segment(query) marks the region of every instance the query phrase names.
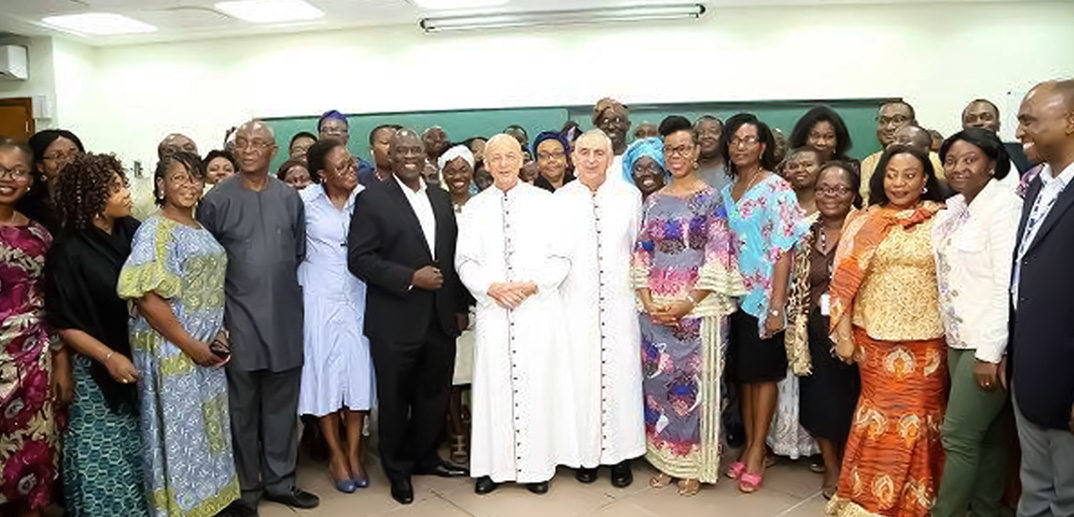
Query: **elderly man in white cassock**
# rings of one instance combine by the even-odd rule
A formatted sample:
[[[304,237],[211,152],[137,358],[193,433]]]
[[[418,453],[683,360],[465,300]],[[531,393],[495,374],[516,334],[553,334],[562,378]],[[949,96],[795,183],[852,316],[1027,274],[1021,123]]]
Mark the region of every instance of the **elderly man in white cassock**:
[[[580,465],[575,477],[582,483],[594,483],[600,465],[611,466],[611,484],[622,489],[633,481],[629,459],[644,455],[646,449],[643,415],[639,320],[630,275],[631,254],[641,222],[641,193],[628,182],[608,180],[607,171],[613,156],[611,140],[599,128],[583,134],[576,142],[572,157],[578,180],[568,184],[555,193],[562,236],[568,246],[571,267],[562,289],[566,310],[566,325],[572,357],[570,368],[575,390],[574,400],[578,430]],[[614,170],[616,180],[622,173]]]
[[[555,225],[547,224],[555,209],[552,194],[519,180],[518,174],[523,164],[523,154],[517,139],[500,133],[486,143],[485,162],[495,184],[473,198],[463,207],[455,263],[461,280],[476,299],[476,333],[472,404],[471,475],[476,478],[475,493],[489,494],[502,482],[524,483],[531,492],[545,494],[558,464],[579,465],[572,376],[566,374],[570,364],[559,288],[571,265],[565,248],[554,233]]]

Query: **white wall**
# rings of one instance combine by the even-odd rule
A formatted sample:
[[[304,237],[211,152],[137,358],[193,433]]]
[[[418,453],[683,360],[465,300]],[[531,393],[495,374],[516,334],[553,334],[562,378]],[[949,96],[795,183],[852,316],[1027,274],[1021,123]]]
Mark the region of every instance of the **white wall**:
[[[205,150],[219,145],[224,129],[252,116],[306,115],[332,108],[353,112],[586,104],[608,94],[629,102],[709,101],[743,99],[808,99],[903,96],[916,105],[922,124],[948,134],[959,126],[959,112],[970,98],[987,97],[1004,107],[1007,91],[1024,91],[1039,80],[1074,75],[1074,1],[987,4],[714,9],[702,22],[668,24],[631,24],[582,28],[425,35],[414,26],[89,49],[57,47],[57,67],[76,71],[79,80],[93,79],[94,85],[70,88],[58,77],[60,124],[75,130],[96,150],[114,151],[126,158],[151,159],[158,139],[172,130],[187,133]]]

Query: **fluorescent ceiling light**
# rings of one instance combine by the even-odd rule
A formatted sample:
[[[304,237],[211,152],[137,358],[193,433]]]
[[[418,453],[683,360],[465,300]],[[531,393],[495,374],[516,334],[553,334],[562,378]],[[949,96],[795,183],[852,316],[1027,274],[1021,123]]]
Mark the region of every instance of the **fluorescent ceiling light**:
[[[508,2],[508,0],[412,0],[418,7],[431,10],[443,10],[464,9],[490,7],[502,6]]]
[[[42,22],[47,25],[66,31],[88,35],[111,35],[154,32],[156,27],[122,15],[109,13],[86,13],[82,14],[45,17]]]
[[[274,23],[311,20],[320,18],[324,16],[324,12],[303,0],[235,0],[216,3],[215,7],[226,14],[244,21],[255,23]]]
[[[540,26],[556,26],[613,22],[670,20],[683,19],[697,19],[705,13],[705,7],[700,4],[674,4],[672,5],[658,5],[554,11],[538,11],[509,13],[430,17],[422,19],[418,24],[427,32],[435,32],[459,30],[510,28]]]

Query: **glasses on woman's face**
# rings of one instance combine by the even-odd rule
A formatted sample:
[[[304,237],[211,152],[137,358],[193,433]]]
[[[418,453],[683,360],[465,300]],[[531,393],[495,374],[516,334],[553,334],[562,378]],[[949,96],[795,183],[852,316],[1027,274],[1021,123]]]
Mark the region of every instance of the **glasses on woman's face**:
[[[81,153],[77,149],[73,149],[66,152],[61,151],[55,152],[50,155],[44,155],[44,160],[52,162],[65,161],[69,161]]]
[[[652,163],[635,165],[632,169],[633,176],[637,178],[645,175],[660,176],[664,173],[660,166],[655,162]]]
[[[30,172],[27,168],[18,167],[11,169],[0,166],[0,179],[21,180],[30,176]]]
[[[679,146],[673,147],[665,147],[665,153],[667,156],[676,155],[682,157],[686,157],[692,152],[694,147],[693,144],[684,144]]]
[[[565,157],[565,153],[561,152],[539,152],[537,155],[538,160],[543,162],[556,161],[563,160]]]
[[[851,192],[850,188],[844,185],[839,185],[835,186],[821,186],[816,189],[816,194],[831,197],[841,197],[845,196]]]
[[[736,137],[729,141],[730,147],[735,148],[742,147],[749,148],[754,146],[759,143],[759,139],[754,136],[749,136],[745,137]]]

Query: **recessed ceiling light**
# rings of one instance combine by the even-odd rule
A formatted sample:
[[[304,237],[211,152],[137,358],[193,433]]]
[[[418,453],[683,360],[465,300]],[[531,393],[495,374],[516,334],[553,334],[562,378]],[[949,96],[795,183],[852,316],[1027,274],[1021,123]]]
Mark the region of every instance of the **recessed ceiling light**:
[[[310,20],[324,17],[324,12],[303,0],[235,0],[216,3],[215,8],[233,17],[252,23],[274,23]]]
[[[506,4],[509,0],[413,0],[418,6],[425,9],[434,10],[466,9],[473,8],[491,7],[500,6]]]
[[[153,32],[157,30],[156,27],[122,15],[109,13],[83,13],[85,14],[66,15],[46,17],[42,21],[47,25],[70,32],[92,35],[110,35]]]

